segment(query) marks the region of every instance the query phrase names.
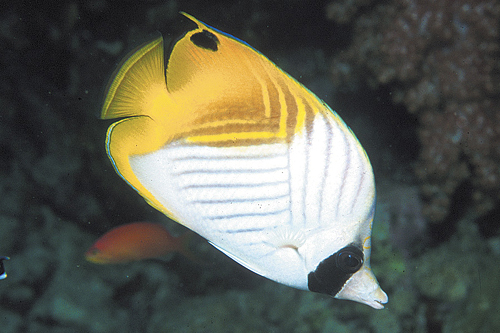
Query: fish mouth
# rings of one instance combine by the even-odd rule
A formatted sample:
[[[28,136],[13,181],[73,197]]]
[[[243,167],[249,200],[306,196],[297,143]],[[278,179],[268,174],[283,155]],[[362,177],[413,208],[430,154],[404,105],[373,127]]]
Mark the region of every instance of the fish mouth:
[[[362,302],[367,305],[371,306],[372,308],[379,309],[383,309],[388,301],[388,297],[386,293],[378,286],[370,295],[369,299],[364,299]]]
[[[366,302],[365,303],[365,304],[371,306],[373,308],[377,309],[381,309],[385,308],[385,304],[387,303],[387,300],[383,301],[379,300],[372,300],[374,301]]]
[[[388,302],[388,296],[380,287],[375,277],[371,271],[365,267],[364,267],[350,278],[344,286],[344,288],[334,297],[341,299],[346,299],[358,302],[370,306],[375,309],[383,309],[385,304]]]
[[[369,297],[366,298],[352,299],[358,302],[369,306],[375,309],[384,309],[385,305],[388,301],[388,297],[386,293],[379,287],[371,293],[370,292]]]

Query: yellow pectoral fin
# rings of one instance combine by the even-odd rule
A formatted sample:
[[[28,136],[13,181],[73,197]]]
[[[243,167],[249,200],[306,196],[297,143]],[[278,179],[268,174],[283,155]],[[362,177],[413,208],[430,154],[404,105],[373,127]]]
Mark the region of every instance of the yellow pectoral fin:
[[[158,150],[165,142],[165,136],[160,134],[160,129],[151,118],[144,116],[137,116],[123,119],[111,125],[108,130],[107,134],[106,147],[108,155],[117,173],[144,198],[151,205],[168,216],[173,217],[170,211],[159,202],[144,186],[137,178],[132,169],[130,163],[130,157],[134,155],[140,155]]]

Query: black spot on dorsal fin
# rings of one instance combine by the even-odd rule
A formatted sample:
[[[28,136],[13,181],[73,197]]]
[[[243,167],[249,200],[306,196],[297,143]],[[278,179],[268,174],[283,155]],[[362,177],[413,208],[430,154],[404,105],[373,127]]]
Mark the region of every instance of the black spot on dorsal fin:
[[[196,46],[214,51],[217,51],[219,42],[218,38],[212,33],[206,30],[201,30],[203,31],[193,34],[190,38],[190,39]]]

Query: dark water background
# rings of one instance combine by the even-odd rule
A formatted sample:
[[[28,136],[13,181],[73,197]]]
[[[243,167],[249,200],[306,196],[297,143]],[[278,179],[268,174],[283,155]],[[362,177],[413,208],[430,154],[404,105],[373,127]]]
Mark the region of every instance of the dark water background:
[[[419,332],[500,332],[500,260],[500,243],[497,182],[483,186],[473,176],[479,162],[462,158],[471,171],[448,193],[449,182],[434,181],[417,170],[433,167],[421,153],[432,147],[422,134],[424,118],[411,108],[418,102],[398,99],[394,95],[407,92],[420,77],[383,79],[377,68],[398,68],[399,62],[374,65],[379,59],[376,51],[368,58],[352,56],[348,62],[344,54],[363,54],[355,46],[365,21],[376,26],[376,12],[396,12],[402,5],[388,1],[120,1],[86,0],[78,1],[10,2],[1,6],[0,17],[0,254],[12,257],[5,264],[9,278],[0,281],[0,332]],[[193,250],[211,264],[204,268],[176,254],[162,261],[145,261],[126,265],[100,266],[86,262],[82,255],[98,236],[116,225],[137,221],[163,222],[175,234],[182,234],[184,229],[149,206],[116,175],[105,154],[104,141],[109,122],[97,119],[108,79],[125,54],[160,33],[169,41],[180,33],[180,9],[211,25],[248,42],[308,87],[340,114],[362,142],[373,164],[377,181],[378,203],[373,235],[372,268],[390,299],[386,309],[377,311],[362,305],[288,288],[253,274],[227,258],[198,237],[192,239]],[[476,17],[498,20],[498,3],[478,2],[494,9],[477,13]],[[492,177],[498,173],[499,163],[494,154],[484,153],[480,159],[493,165]],[[442,207],[426,191],[432,184],[438,193],[447,193]],[[498,114],[496,89],[483,94]],[[365,40],[363,46],[375,45],[387,35],[372,34],[373,40]],[[450,162],[444,174],[452,174],[458,166]],[[484,141],[489,153],[498,141]],[[499,128],[494,118],[488,118],[494,130]],[[437,108],[448,104],[444,94]],[[429,48],[414,53],[428,54]]]

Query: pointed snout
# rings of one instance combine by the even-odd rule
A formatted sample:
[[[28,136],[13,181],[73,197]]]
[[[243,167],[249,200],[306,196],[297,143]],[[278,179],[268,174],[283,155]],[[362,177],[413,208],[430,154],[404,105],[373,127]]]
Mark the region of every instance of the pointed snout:
[[[362,303],[370,306],[376,309],[383,309],[385,304],[388,302],[388,296],[380,287],[376,278],[369,267],[363,266],[359,271],[352,275],[341,290],[337,293],[336,298],[350,300]]]

